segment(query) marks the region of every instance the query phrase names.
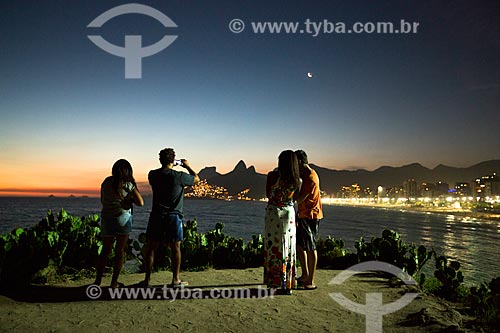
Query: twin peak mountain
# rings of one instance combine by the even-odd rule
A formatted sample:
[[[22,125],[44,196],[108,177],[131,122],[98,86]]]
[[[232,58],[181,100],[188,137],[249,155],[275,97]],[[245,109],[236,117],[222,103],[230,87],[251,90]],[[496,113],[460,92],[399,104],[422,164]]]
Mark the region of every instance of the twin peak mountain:
[[[199,172],[200,179],[206,179],[208,183],[226,188],[231,195],[235,195],[240,192],[246,189],[250,189],[249,196],[253,198],[261,198],[265,197],[265,187],[267,175],[257,173],[254,166],[247,167],[244,161],[240,160],[233,170],[226,174],[221,174],[216,171],[216,167],[206,167]]]

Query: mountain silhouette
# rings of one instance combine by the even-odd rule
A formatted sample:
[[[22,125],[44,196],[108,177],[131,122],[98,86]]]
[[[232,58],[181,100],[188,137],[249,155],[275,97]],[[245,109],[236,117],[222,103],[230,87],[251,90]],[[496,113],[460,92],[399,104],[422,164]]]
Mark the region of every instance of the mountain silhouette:
[[[418,184],[425,182],[437,183],[441,181],[449,184],[450,188],[454,186],[456,182],[472,182],[474,179],[500,171],[500,160],[490,160],[465,168],[452,167],[441,164],[432,169],[425,167],[418,163],[414,163],[398,167],[383,166],[371,171],[361,169],[352,171],[348,170],[334,170],[325,168],[312,164],[310,165],[318,174],[321,184],[321,189],[329,194],[336,194],[342,186],[357,183],[363,188],[368,187],[375,189],[379,186],[390,187],[401,186],[407,179],[415,179]],[[247,168],[245,161],[239,161],[233,170],[225,175],[217,172],[215,167],[204,168],[199,174],[201,179],[206,179],[209,183],[225,187],[233,196],[246,188],[250,188],[249,196],[255,198],[265,198],[265,191],[266,175],[257,173],[253,166]]]
[[[240,192],[246,189],[250,189],[248,196],[255,198],[261,198],[265,197],[265,191],[266,175],[257,173],[254,166],[247,167],[244,161],[240,160],[232,171],[223,175],[217,172],[215,167],[210,167],[202,169],[199,173],[200,179],[206,179],[211,184],[225,187],[231,195],[235,195]]]
[[[321,189],[328,194],[336,194],[342,186],[349,186],[357,182],[362,188],[369,187],[375,190],[378,186],[391,187],[401,186],[407,179],[415,179],[418,185],[424,182],[436,183],[441,181],[449,184],[450,188],[454,187],[456,182],[470,182],[482,176],[500,172],[500,160],[491,160],[479,163],[472,166],[463,168],[447,166],[441,164],[432,169],[425,167],[418,163],[414,163],[398,167],[383,166],[371,171],[362,169],[356,170],[335,170],[324,168],[311,163],[311,167],[319,174]],[[244,161],[240,160],[236,165],[233,170],[225,174],[220,174],[214,166],[203,168],[199,173],[200,179],[205,179],[211,184],[225,187],[232,196],[246,189],[250,189],[248,196],[258,199],[265,197],[266,174],[257,173],[254,166],[247,167]],[[147,182],[142,182],[137,185],[145,196],[151,194],[151,188]]]

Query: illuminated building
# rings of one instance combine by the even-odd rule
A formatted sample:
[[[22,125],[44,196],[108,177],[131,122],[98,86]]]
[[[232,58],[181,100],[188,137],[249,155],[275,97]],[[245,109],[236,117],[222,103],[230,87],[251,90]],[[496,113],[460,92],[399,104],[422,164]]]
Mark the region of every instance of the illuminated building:
[[[444,196],[448,194],[449,188],[449,184],[440,181],[435,184],[435,196]]]
[[[421,185],[420,190],[420,195],[425,198],[431,198],[435,197],[435,185],[431,183],[425,182],[424,181]]]
[[[387,196],[392,199],[396,199],[403,198],[404,196],[404,189],[401,187],[396,186],[396,187],[387,188],[386,193]]]
[[[417,183],[415,179],[409,179],[403,182],[403,188],[404,196],[407,198],[416,198],[417,196]]]
[[[460,197],[467,197],[471,196],[472,193],[470,184],[466,182],[456,182],[454,187],[456,195]]]
[[[474,198],[479,199],[487,199],[491,197],[500,195],[500,182],[498,177],[495,172],[491,175],[487,175],[480,178],[475,179],[472,183],[472,193]]]

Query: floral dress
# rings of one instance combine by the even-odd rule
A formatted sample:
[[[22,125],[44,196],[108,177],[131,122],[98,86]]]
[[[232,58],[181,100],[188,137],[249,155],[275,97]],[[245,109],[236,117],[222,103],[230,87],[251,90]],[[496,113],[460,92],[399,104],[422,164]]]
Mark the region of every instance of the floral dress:
[[[271,190],[271,195],[266,209],[263,251],[264,259],[264,283],[269,287],[287,290],[295,288],[296,238],[295,211],[293,204],[293,196],[295,188],[288,187],[284,186],[283,182],[278,180],[276,184]]]

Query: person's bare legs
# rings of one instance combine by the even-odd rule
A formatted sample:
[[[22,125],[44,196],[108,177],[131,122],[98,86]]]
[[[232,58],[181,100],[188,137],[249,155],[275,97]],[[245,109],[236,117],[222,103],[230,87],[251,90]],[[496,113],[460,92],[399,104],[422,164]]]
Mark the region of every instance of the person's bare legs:
[[[171,249],[172,263],[172,269],[173,275],[172,280],[172,284],[177,284],[181,282],[181,280],[179,276],[180,274],[181,256],[180,241],[173,243],[169,243],[170,249]]]
[[[314,280],[317,262],[317,253],[316,249],[311,251],[306,251],[307,253],[307,257],[308,277],[304,282],[304,286],[306,289],[309,288],[315,288],[316,286]]]
[[[120,287],[119,286],[118,278],[122,268],[125,260],[125,256],[126,248],[128,244],[128,234],[123,235],[116,235],[116,241],[117,239],[115,250],[115,261],[112,278],[110,286],[114,288]]]
[[[297,254],[301,268],[301,275],[299,279],[300,279],[301,283],[305,283],[308,279],[309,275],[308,262],[308,258],[306,257],[306,253],[300,245],[297,245]]]
[[[149,286],[152,269],[154,262],[154,255],[159,245],[159,241],[153,240],[149,240],[146,246],[145,254],[143,254],[144,256],[145,270],[145,278],[143,283]]]
[[[103,245],[100,256],[98,258],[96,266],[96,278],[94,284],[97,285],[101,285],[102,281],[102,278],[107,261],[109,254],[111,253],[115,238],[114,236],[104,236],[103,239]]]

